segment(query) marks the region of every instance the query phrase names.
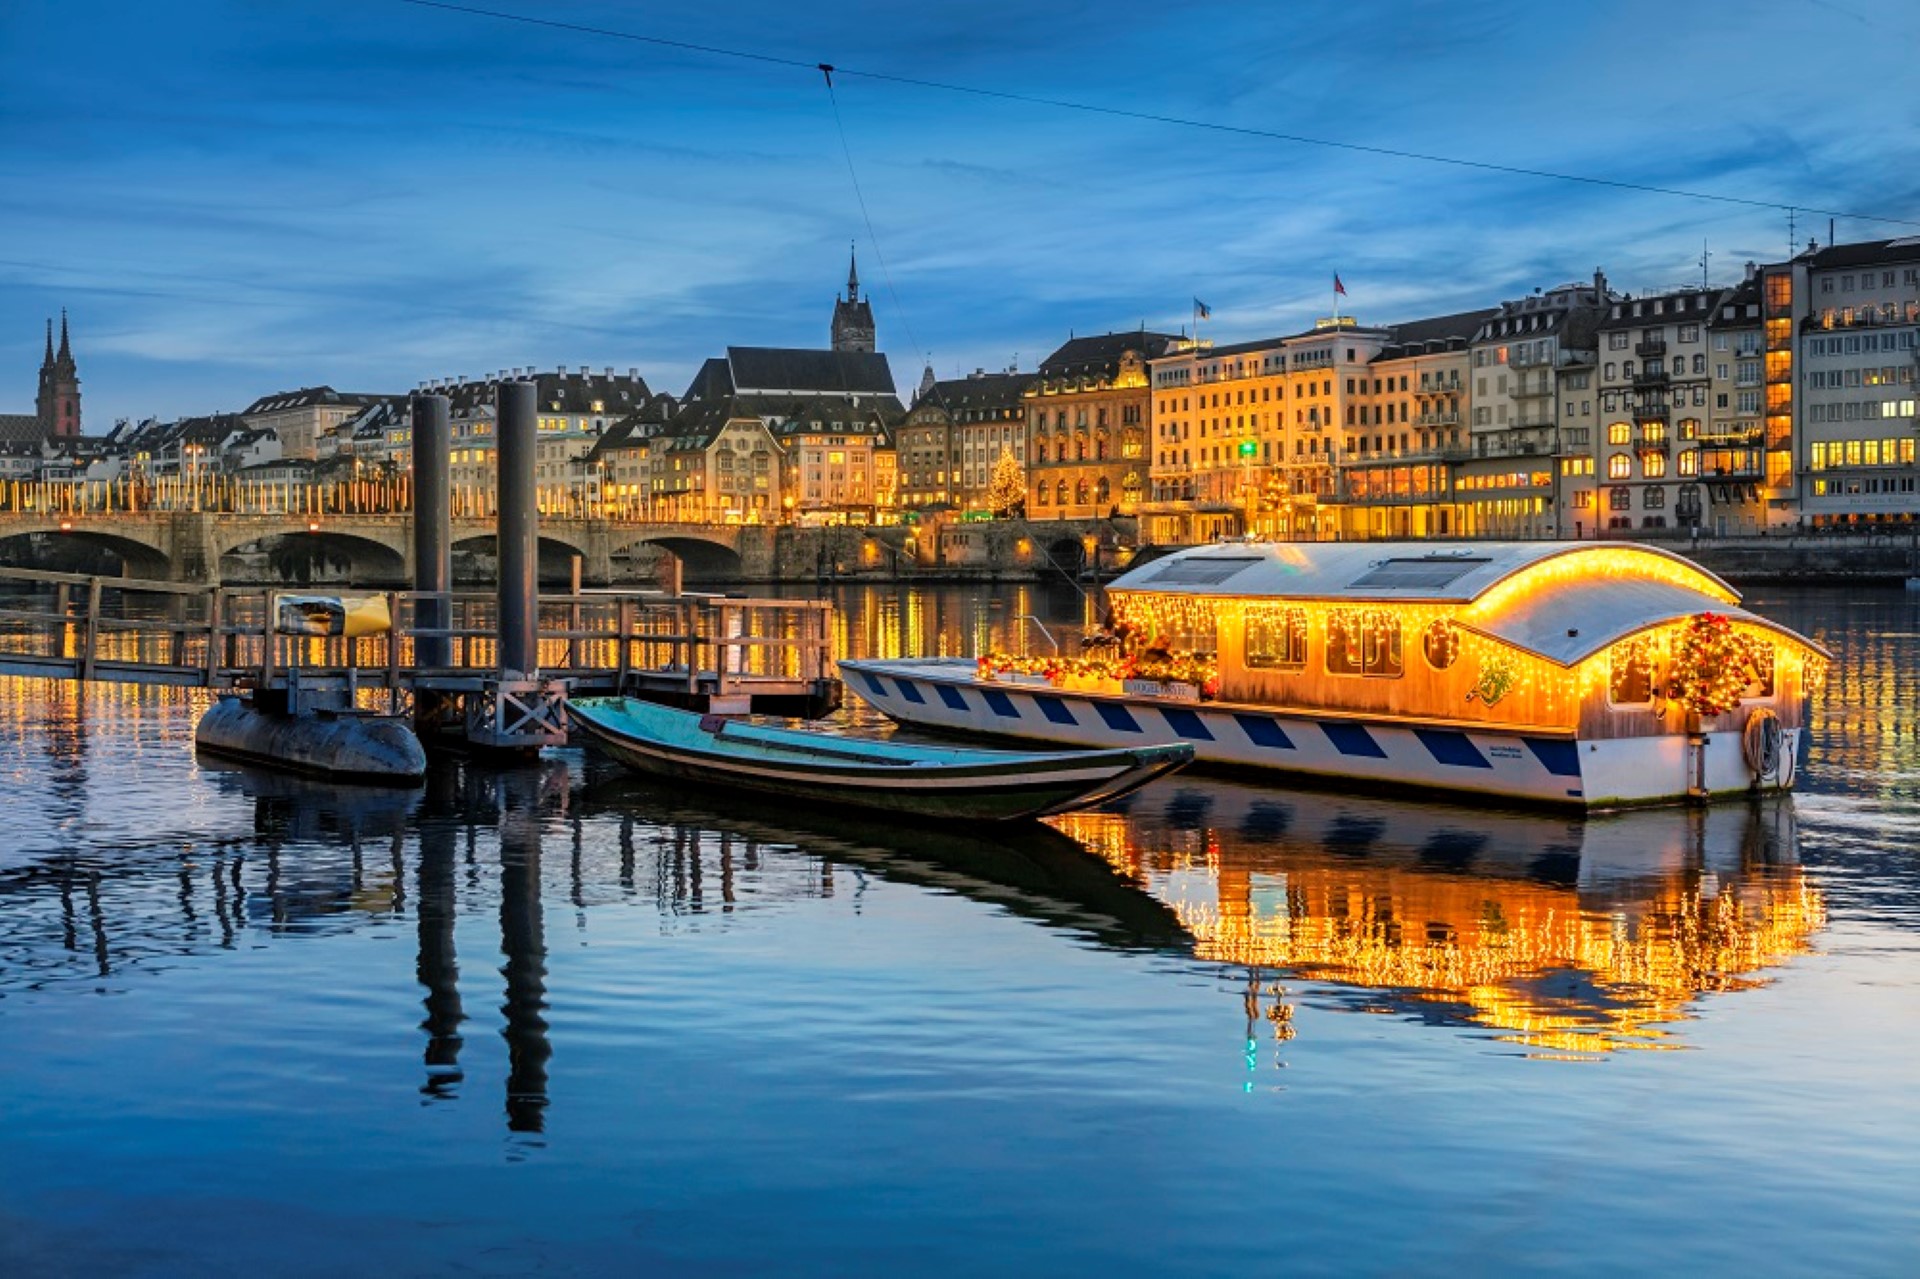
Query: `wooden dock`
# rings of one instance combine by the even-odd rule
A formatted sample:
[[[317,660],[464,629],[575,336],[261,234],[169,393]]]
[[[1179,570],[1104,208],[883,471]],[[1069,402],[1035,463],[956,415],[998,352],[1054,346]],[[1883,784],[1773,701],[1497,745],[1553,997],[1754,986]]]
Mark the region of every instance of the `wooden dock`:
[[[516,681],[498,667],[496,596],[491,592],[336,592],[323,588],[220,587],[0,568],[0,675],[244,691],[292,700],[324,693],[400,711],[428,697],[465,708],[470,728],[479,702],[502,695],[551,700],[571,695],[625,694],[692,708],[818,716],[838,706],[841,694],[831,652],[831,604],[819,601],[599,589],[538,597],[538,679]],[[385,609],[390,625],[376,633],[356,636],[287,633],[282,606],[296,598],[337,597]],[[423,668],[414,657],[420,640],[445,636],[450,662]],[[423,601],[445,600],[451,625],[427,628],[418,622]]]

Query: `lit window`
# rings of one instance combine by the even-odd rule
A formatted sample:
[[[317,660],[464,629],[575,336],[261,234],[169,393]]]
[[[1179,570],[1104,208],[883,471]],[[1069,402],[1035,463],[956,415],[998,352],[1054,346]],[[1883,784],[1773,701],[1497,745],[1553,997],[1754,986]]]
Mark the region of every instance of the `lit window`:
[[[1307,659],[1308,628],[1305,610],[1298,608],[1255,605],[1248,608],[1246,619],[1245,664],[1249,669],[1303,669]]]

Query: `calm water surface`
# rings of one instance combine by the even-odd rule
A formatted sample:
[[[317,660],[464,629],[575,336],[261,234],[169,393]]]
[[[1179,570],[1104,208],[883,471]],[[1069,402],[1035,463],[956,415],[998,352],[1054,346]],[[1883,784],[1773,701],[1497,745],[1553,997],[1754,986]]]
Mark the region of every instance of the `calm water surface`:
[[[417,795],[318,787],[194,762],[195,696],[0,681],[0,768],[8,785],[0,863],[0,1271],[8,1274],[1009,1272],[1250,1273],[1518,1268],[1582,1272],[1699,1267],[1757,1273],[1910,1274],[1920,1267],[1920,596],[1861,591],[1758,592],[1749,603],[1835,649],[1803,791],[1791,803],[1579,821],[1180,778],[1114,808],[1001,839],[824,821],[632,781],[577,750],[516,772],[446,770]],[[1085,620],[1075,595],[1010,589],[843,594],[843,652],[962,652]]]

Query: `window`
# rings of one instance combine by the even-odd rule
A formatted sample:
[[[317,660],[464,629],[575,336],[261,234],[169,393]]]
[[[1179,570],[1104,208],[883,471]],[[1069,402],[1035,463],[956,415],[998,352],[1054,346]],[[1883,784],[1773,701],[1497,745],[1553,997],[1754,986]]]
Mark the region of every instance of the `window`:
[[[1613,454],[1608,461],[1608,477],[1612,479],[1626,479],[1631,477],[1632,469],[1630,457],[1626,454]]]
[[[1299,608],[1261,605],[1248,607],[1246,618],[1245,663],[1249,669],[1303,670],[1307,660],[1308,626],[1305,610]]]
[[[1326,669],[1329,674],[1398,678],[1404,673],[1401,626],[1397,617],[1383,609],[1336,609],[1329,612],[1326,625]]]
[[[1610,510],[1625,510],[1630,509],[1631,499],[1631,489],[1622,486],[1608,488],[1608,504]]]
[[[1659,478],[1665,476],[1667,469],[1667,458],[1665,454],[1660,452],[1647,452],[1642,458],[1642,465],[1643,473],[1646,478]]]
[[[1458,627],[1448,619],[1442,618],[1431,623],[1424,633],[1422,639],[1423,653],[1429,665],[1436,670],[1446,670],[1456,661],[1460,648],[1460,633]]]
[[[1635,639],[1616,644],[1609,651],[1609,702],[1616,706],[1637,706],[1650,704],[1653,698],[1654,684],[1654,650],[1651,640]]]
[[[1611,424],[1608,428],[1607,439],[1609,444],[1617,446],[1625,446],[1631,442],[1631,425],[1623,422]]]
[[[1775,645],[1770,642],[1749,638],[1747,649],[1750,678],[1741,695],[1741,700],[1767,699],[1773,697],[1775,685]]]
[[[1650,486],[1643,490],[1643,510],[1664,509],[1666,505],[1664,486]]]

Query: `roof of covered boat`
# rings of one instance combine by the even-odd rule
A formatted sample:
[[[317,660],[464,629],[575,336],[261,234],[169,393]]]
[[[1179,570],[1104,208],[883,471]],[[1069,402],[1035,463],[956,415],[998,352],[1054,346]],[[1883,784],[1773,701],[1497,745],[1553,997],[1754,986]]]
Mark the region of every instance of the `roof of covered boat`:
[[[1739,594],[1717,577],[1680,556],[1643,544],[1574,542],[1484,542],[1435,544],[1431,542],[1287,543],[1236,541],[1185,549],[1138,566],[1111,583],[1111,590],[1256,598],[1465,603],[1475,601],[1515,575],[1556,560],[1552,577],[1559,583],[1600,586],[1620,580],[1661,581],[1696,590],[1722,604],[1737,602]]]
[[[1380,603],[1457,604],[1459,623],[1569,666],[1634,632],[1703,612],[1720,612],[1808,643],[1805,638],[1735,606],[1740,595],[1721,579],[1680,556],[1644,544],[1540,542],[1510,543],[1285,543],[1229,542],[1182,550],[1139,566],[1110,584],[1110,591],[1258,599]]]

